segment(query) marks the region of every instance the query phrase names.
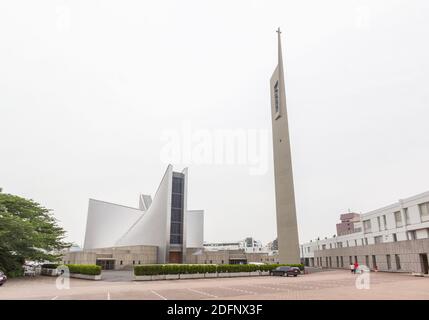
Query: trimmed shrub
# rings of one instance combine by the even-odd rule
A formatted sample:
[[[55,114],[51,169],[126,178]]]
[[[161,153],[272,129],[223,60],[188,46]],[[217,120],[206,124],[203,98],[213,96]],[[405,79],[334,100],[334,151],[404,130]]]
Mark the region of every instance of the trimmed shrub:
[[[95,265],[75,264],[69,264],[65,265],[69,268],[70,273],[82,274],[87,275],[100,275],[101,273],[101,266]]]
[[[134,273],[136,276],[147,275],[158,275],[163,274],[162,271],[164,265],[140,265],[134,267]]]
[[[136,276],[151,275],[179,274],[214,273],[244,272],[265,271],[269,271],[281,266],[288,266],[299,267],[302,271],[304,267],[302,264],[266,264],[262,265],[246,264],[223,264],[219,265],[207,264],[155,264],[153,265],[140,265],[134,267],[134,273]]]

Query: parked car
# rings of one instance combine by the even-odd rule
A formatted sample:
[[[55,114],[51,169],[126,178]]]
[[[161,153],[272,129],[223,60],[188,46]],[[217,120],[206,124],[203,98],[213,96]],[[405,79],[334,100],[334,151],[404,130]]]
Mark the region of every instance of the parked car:
[[[7,281],[7,277],[4,273],[0,271],[0,286],[1,286]]]
[[[35,267],[27,265],[25,265],[23,266],[24,272],[24,276],[32,276],[32,277],[36,276],[36,271]]]
[[[275,276],[287,276],[291,275],[295,277],[301,273],[300,269],[297,267],[284,266],[280,266],[270,271],[270,275]]]

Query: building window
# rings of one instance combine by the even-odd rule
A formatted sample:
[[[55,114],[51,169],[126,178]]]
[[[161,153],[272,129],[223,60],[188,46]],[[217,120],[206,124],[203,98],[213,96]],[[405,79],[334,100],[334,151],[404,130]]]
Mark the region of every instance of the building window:
[[[382,230],[381,225],[380,215],[379,217],[378,215],[377,220],[379,230]]]
[[[171,233],[174,234],[179,234],[180,236],[181,232],[181,223],[177,223],[173,222],[171,224]]]
[[[361,245],[364,246],[364,239],[362,237],[361,241]]]
[[[365,245],[368,245],[368,238],[365,238]]]
[[[123,265],[123,261],[121,259],[120,261],[120,265]]]
[[[181,209],[172,209],[171,214],[171,221],[174,222],[181,222],[182,218],[181,220]]]
[[[326,245],[322,245],[322,250],[325,250],[326,249]]]
[[[425,202],[427,203],[419,204],[419,208],[420,214],[421,222],[424,222],[429,221],[429,202]]]
[[[339,262],[339,258],[337,255],[336,260],[336,266],[338,269],[340,265]]]
[[[183,183],[182,179],[178,177],[174,177],[173,179],[172,190],[173,193],[179,193],[179,194],[183,193]]]
[[[352,256],[349,256],[349,262],[350,266],[352,263],[353,265]]]
[[[344,266],[344,260],[342,255],[340,258],[341,267],[343,268]]]
[[[405,223],[406,225],[410,225],[410,219],[409,215],[408,208],[404,208]]]
[[[133,264],[134,266],[135,262],[133,259]]]
[[[372,259],[373,269],[376,269],[377,268],[377,264],[376,257],[375,255],[372,255]]]
[[[209,263],[212,264],[212,260],[210,260]]]
[[[401,269],[400,258],[398,254],[395,254],[396,269],[399,270]]]
[[[397,242],[397,236],[395,232],[393,235],[392,233],[393,241],[393,242]]]
[[[386,215],[383,215],[383,220],[384,230],[387,230],[387,222]]]
[[[358,263],[358,259],[357,256],[354,256],[354,262],[357,263]]]
[[[182,244],[182,236],[177,234],[171,234],[170,237],[170,243],[173,244]]]
[[[367,254],[365,257],[365,263],[368,268],[369,268],[369,257]]]
[[[370,233],[371,231],[371,220],[367,220],[363,221],[364,234],[365,233]]]
[[[221,264],[224,264],[224,260],[221,260]],[[262,262],[262,259],[261,260]]]
[[[173,192],[172,197],[172,207],[175,208],[182,208],[182,194],[174,194]]]
[[[355,244],[355,246],[359,245],[357,244],[357,240],[354,240]]]
[[[349,247],[349,241],[348,240],[346,241],[347,247]]]
[[[390,255],[386,255],[386,259],[388,271],[389,270],[391,269],[391,257]]]
[[[382,237],[383,236],[378,236],[374,237],[374,240],[375,244],[379,244],[383,242]]]
[[[401,213],[402,212],[398,211],[394,213],[396,226],[398,228],[403,226],[402,218]]]
[[[408,231],[407,234],[407,239],[410,240],[416,240],[416,231],[414,230],[412,231]]]
[[[138,262],[139,266],[141,263],[140,259]]]

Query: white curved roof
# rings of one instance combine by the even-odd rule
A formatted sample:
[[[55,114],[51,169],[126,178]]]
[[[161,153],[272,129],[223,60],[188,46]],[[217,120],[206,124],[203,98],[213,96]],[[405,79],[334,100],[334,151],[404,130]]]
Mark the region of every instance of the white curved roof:
[[[149,195],[140,195],[139,200],[139,209],[119,205],[102,201],[91,199],[89,201],[87,224],[85,237],[84,248],[89,249],[120,246],[143,245],[152,245],[158,247],[158,262],[162,263],[167,260],[170,240],[171,201],[172,193],[173,167],[169,165],[166,170],[154,197],[153,201]],[[184,232],[183,247],[192,248],[203,248],[203,235],[204,213],[202,210],[196,210],[188,211],[186,207],[187,189],[187,168],[182,172],[185,176],[184,199]]]

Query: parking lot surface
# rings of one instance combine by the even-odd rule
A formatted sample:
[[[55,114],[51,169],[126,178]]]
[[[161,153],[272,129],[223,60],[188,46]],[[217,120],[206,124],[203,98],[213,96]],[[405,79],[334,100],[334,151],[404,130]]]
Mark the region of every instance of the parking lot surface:
[[[308,274],[297,277],[274,277],[266,276],[260,277],[224,278],[177,280],[143,281],[132,281],[132,274],[128,271],[118,271],[103,272],[103,280],[95,281],[76,279],[70,279],[69,288],[63,286],[57,287],[57,278],[41,276],[30,278],[10,279],[0,290],[0,299],[32,299],[55,300],[116,300],[120,299],[155,300],[248,299],[283,299],[287,300],[308,299],[429,299],[429,277],[415,277],[408,274],[384,273],[371,273],[369,280],[369,289],[357,289],[356,284],[357,276],[343,270],[336,270]]]

